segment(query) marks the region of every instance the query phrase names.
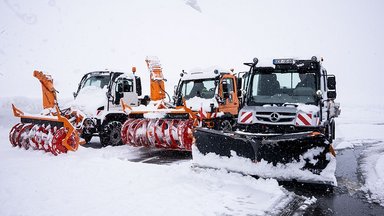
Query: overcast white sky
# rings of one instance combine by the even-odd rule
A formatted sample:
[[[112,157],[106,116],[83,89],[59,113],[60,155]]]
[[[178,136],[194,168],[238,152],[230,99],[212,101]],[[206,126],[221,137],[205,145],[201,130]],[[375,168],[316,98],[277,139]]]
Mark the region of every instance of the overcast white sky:
[[[284,57],[304,57],[309,58],[313,55],[324,56],[324,65],[330,73],[337,75],[338,87],[338,100],[343,103],[352,103],[356,101],[368,101],[372,103],[384,103],[383,71],[381,64],[384,58],[383,50],[384,26],[384,1],[376,0],[323,0],[319,1],[303,0],[267,0],[263,1],[245,0],[169,0],[165,1],[153,0],[113,0],[85,0],[81,1],[69,0],[0,0],[0,97],[20,96],[40,97],[40,85],[32,75],[34,69],[46,71],[53,76],[61,98],[70,98],[82,75],[86,72],[110,68],[129,72],[132,66],[136,66],[143,79],[144,89],[149,92],[148,74],[144,60],[147,55],[157,55],[161,60],[166,78],[168,78],[167,89],[171,91],[176,83],[181,70],[216,65],[222,68],[233,68],[237,71],[248,70],[241,63],[251,61],[253,57],[263,58]]]

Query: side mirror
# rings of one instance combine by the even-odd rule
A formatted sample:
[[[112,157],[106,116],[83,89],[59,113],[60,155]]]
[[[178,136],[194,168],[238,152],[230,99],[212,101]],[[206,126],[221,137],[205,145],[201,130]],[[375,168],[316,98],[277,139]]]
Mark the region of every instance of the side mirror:
[[[327,88],[330,90],[336,90],[336,80],[335,76],[331,75],[332,76],[328,76],[327,79]]]
[[[328,75],[327,80],[327,90],[328,88],[327,95],[328,99],[335,99],[337,95],[336,90],[336,79],[334,75]]]
[[[141,78],[137,76],[135,76],[136,88],[136,92],[138,95],[139,96],[143,95],[142,94],[142,93]]]
[[[327,94],[328,99],[336,99],[337,93],[336,95],[336,91],[328,91]]]
[[[240,97],[242,96],[242,92],[241,91],[242,87],[242,83],[243,79],[242,78],[238,78],[237,81],[237,96]]]

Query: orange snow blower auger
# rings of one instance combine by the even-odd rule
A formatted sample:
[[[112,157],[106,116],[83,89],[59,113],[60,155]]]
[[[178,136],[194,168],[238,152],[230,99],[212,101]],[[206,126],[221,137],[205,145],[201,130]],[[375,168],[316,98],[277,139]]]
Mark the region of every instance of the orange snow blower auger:
[[[178,150],[186,150],[190,151],[193,140],[193,128],[197,126],[198,123],[192,112],[187,108],[185,109],[159,109],[155,111],[148,112],[142,111],[134,111],[130,113],[130,117],[122,126],[121,134],[123,143],[129,145],[138,147],[139,146],[163,148]],[[148,116],[150,118],[144,118],[144,116]]]
[[[50,152],[55,155],[62,153],[67,153],[67,151],[76,151],[80,143],[80,139],[78,133],[72,124],[80,123],[83,117],[77,113],[67,110],[62,114],[57,105],[56,92],[53,86],[53,81],[51,76],[38,71],[34,71],[34,76],[41,82],[43,95],[43,101],[44,115],[39,114],[35,115],[26,114],[12,104],[13,113],[15,117],[20,117],[21,122],[13,126],[9,134],[9,139],[12,146],[14,147],[18,146],[27,149],[31,148],[35,150],[42,150],[46,152]]]

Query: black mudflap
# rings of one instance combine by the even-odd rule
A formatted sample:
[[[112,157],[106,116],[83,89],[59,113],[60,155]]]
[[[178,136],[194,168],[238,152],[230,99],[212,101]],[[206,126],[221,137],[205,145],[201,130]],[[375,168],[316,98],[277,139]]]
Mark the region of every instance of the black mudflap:
[[[242,134],[233,132],[229,133],[202,128],[197,128],[194,133],[196,148],[203,154],[214,153],[223,156],[231,157],[231,151],[235,152],[238,156],[248,158],[254,161],[264,160],[273,163],[273,165],[280,163],[284,164],[296,161],[300,161],[308,150],[320,147],[321,153],[315,156],[313,159],[317,159],[317,163],[313,164],[307,159],[304,167],[303,168],[311,171],[316,174],[317,174],[326,167],[329,162],[326,158],[326,155],[329,151],[329,145],[323,134],[314,134],[311,132],[291,134],[285,135],[267,136],[247,134]]]

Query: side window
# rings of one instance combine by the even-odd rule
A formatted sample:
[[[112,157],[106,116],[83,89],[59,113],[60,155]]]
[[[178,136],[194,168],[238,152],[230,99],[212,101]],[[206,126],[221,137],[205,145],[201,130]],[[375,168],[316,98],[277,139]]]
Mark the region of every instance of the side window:
[[[225,78],[225,80],[224,78],[222,82],[223,88],[223,94],[228,94],[228,96],[223,95],[224,98],[228,97],[230,103],[231,102],[232,104],[233,100],[233,94],[232,94],[234,91],[234,83],[232,78]],[[225,89],[226,87],[226,91]]]
[[[259,83],[260,77],[260,75],[259,74],[255,74],[252,79],[251,96],[256,96],[261,94],[260,91]]]
[[[231,78],[227,78],[223,80],[223,84],[225,83],[227,84],[228,92],[233,92],[234,90],[233,79]]]
[[[128,79],[124,79],[123,82],[123,92],[133,92],[133,80]]]
[[[119,80],[118,79],[117,86],[117,92],[133,92],[133,80],[124,78]]]
[[[188,82],[184,82],[182,86],[181,92],[184,97],[186,97],[186,99],[189,99],[189,97],[188,97],[191,92],[192,88],[194,83],[190,81]]]

